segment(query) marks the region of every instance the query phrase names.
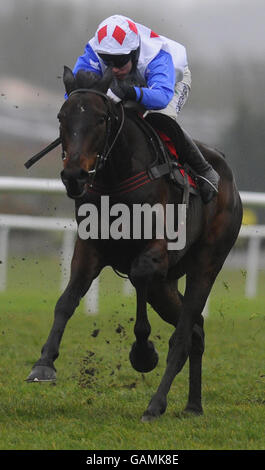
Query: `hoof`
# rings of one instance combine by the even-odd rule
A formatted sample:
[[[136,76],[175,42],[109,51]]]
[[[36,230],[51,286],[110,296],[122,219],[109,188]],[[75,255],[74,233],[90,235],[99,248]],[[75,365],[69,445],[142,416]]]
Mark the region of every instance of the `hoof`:
[[[56,373],[54,369],[48,366],[36,366],[35,368],[34,366],[26,381],[26,382],[30,383],[45,382],[55,381],[56,379]]]
[[[161,416],[161,414],[155,415],[147,413],[144,413],[141,419],[141,422],[149,422],[153,421]]]
[[[129,356],[131,364],[134,369],[139,372],[146,373],[152,371],[156,367],[158,362],[159,356],[152,342],[148,341],[147,343],[139,345],[137,342],[133,343],[131,351]]]
[[[202,407],[190,406],[188,404],[184,410],[184,414],[196,415],[197,416],[203,415],[203,411]]]
[[[157,418],[158,418],[164,413],[165,413],[167,407],[167,403],[166,396],[157,394],[152,397],[152,398],[148,406],[141,419],[142,422],[148,422],[152,421]]]
[[[166,400],[155,402],[152,399],[147,409],[144,413],[141,419],[142,422],[149,422],[160,417],[161,415],[165,413],[167,405]]]

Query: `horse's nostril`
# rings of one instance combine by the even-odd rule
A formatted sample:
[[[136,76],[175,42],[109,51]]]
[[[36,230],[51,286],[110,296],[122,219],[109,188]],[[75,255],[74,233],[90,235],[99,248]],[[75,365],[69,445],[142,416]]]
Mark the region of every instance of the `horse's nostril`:
[[[65,181],[77,181],[84,182],[88,179],[88,175],[86,171],[82,169],[63,169],[61,173],[61,179]]]
[[[83,182],[87,182],[89,177],[88,173],[85,170],[81,169],[80,172],[79,176],[77,177],[78,181]]]
[[[61,173],[61,179],[66,188],[67,191],[67,195],[71,198],[75,199],[79,198],[83,196],[86,190],[85,185],[88,181],[89,174],[84,170],[82,169],[64,169]]]
[[[64,178],[61,178],[62,181],[65,186],[67,186],[69,182],[69,180]]]
[[[69,179],[68,175],[65,173],[65,170],[63,170],[60,175],[61,177],[61,179],[64,185],[66,185],[68,183]]]

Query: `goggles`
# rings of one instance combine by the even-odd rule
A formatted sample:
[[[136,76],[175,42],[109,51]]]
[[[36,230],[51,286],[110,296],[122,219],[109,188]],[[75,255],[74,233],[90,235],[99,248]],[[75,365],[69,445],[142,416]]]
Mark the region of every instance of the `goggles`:
[[[127,64],[131,59],[131,53],[127,54],[120,55],[102,54],[100,53],[98,54],[103,61],[104,63],[107,67],[111,66],[114,67],[121,68]]]

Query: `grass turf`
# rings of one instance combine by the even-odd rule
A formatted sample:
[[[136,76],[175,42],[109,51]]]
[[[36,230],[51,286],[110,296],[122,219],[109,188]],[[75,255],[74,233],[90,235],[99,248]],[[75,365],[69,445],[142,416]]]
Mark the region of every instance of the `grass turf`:
[[[203,397],[204,415],[199,417],[185,416],[182,411],[186,404],[188,389],[188,363],[175,379],[168,396],[168,408],[162,417],[151,423],[142,423],[140,419],[159,383],[165,368],[169,337],[174,329],[165,323],[149,307],[149,317],[152,327],[151,338],[155,344],[160,356],[157,368],[148,374],[142,375],[133,370],[128,358],[131,345],[134,340],[133,330],[135,314],[135,296],[125,297],[122,290],[122,280],[113,276],[110,270],[104,271],[100,283],[99,315],[87,316],[83,301],[68,324],[63,337],[59,357],[55,364],[58,371],[57,384],[28,384],[24,382],[33,364],[39,357],[41,348],[47,337],[52,323],[54,305],[59,295],[60,270],[56,260],[13,259],[9,265],[8,290],[0,294],[0,388],[1,392],[0,415],[0,449],[83,449],[88,450],[115,449],[155,449],[177,450],[224,449],[264,449],[264,389],[265,379],[264,358],[265,296],[261,288],[265,273],[260,276],[259,296],[254,299],[244,299],[244,272],[230,272],[225,270],[220,274],[212,293],[210,303],[210,312],[205,322],[206,346],[203,363]]]

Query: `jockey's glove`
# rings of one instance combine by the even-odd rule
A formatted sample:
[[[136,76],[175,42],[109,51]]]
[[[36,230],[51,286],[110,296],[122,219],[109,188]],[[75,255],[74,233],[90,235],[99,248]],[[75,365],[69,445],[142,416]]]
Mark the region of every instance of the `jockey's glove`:
[[[114,102],[133,100],[134,102],[136,99],[136,93],[135,89],[133,85],[128,83],[124,80],[118,80],[114,78],[108,91],[107,94]]]

